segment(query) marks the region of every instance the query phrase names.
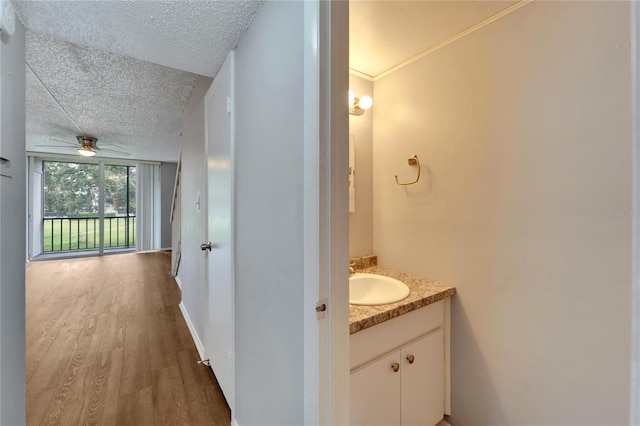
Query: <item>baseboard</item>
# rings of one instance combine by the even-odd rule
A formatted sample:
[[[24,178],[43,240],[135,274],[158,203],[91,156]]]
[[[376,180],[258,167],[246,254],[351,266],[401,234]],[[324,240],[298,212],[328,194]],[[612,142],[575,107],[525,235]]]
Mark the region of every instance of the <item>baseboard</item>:
[[[237,419],[233,418],[233,412],[232,414],[232,418],[231,425],[234,426],[239,426],[239,425],[236,420]]]
[[[190,332],[201,360],[204,359],[204,347],[199,337],[184,305],[182,301],[179,305],[181,312]]]
[[[169,249],[159,249],[141,250],[137,250],[134,252],[142,254],[147,253],[151,253],[160,252],[168,250],[171,250],[171,248],[167,248]]]
[[[176,282],[176,283],[181,290],[182,290],[182,284],[180,279],[178,275],[174,276],[174,278]]]

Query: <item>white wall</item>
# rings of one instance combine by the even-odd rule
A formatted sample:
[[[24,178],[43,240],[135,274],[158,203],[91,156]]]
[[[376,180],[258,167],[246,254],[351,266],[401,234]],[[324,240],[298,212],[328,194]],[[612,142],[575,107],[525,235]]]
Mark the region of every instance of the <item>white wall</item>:
[[[236,419],[240,425],[303,425],[303,378],[304,374],[303,357],[303,175],[303,2],[265,2],[236,51],[236,255]]]
[[[196,334],[196,340],[202,340],[204,335],[204,319],[205,315],[204,306],[206,293],[205,262],[206,258],[200,247],[207,237],[205,226],[206,212],[206,167],[204,129],[204,109],[203,98],[213,79],[200,77],[185,109],[183,120],[181,154],[182,158],[181,171],[181,251],[182,255],[178,275],[182,288],[182,303],[193,326]],[[200,209],[196,205],[196,198],[200,197]]]
[[[373,253],[373,216],[372,212],[373,182],[373,114],[375,107],[375,99],[373,107],[360,116],[349,115],[349,133],[354,136],[355,150],[356,207],[354,212],[349,213],[349,257],[368,255]],[[350,74],[349,81],[350,88],[359,97],[366,95],[372,96],[374,87],[372,82]]]
[[[16,20],[16,30],[13,36],[0,34],[0,155],[10,160],[12,178],[0,177],[0,389],[0,425],[16,425],[25,424],[25,384],[24,380],[25,362],[24,347],[25,319],[24,291],[25,281],[26,227],[26,191],[25,120],[25,36],[23,25]]]
[[[171,217],[171,210],[173,198],[173,193],[175,181],[175,177],[177,168],[177,163],[165,162],[160,165],[161,204],[161,248],[171,248],[172,244],[172,227],[170,219]]]
[[[452,303],[452,421],[457,425],[548,425],[629,424],[631,311],[632,183],[630,5],[626,2],[536,2],[374,83],[374,249],[383,265],[454,284],[459,290]],[[416,171],[407,165],[406,158],[417,153],[423,165],[421,183],[408,188],[395,185],[394,174],[409,180]]]

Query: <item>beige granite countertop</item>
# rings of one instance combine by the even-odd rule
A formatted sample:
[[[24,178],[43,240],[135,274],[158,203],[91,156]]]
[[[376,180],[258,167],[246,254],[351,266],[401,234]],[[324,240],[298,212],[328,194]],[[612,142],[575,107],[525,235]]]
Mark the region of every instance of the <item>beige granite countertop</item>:
[[[352,334],[391,319],[451,296],[456,293],[455,287],[417,276],[378,266],[372,266],[361,268],[356,267],[356,272],[363,273],[370,273],[388,276],[399,280],[407,284],[411,291],[408,297],[401,301],[391,304],[370,306],[358,305],[350,305],[350,334]],[[374,264],[378,262],[376,258]]]

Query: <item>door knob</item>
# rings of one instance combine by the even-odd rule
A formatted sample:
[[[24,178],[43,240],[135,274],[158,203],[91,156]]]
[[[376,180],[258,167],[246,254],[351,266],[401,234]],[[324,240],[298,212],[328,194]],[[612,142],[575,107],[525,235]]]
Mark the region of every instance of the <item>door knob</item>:
[[[212,247],[212,245],[210,241],[209,243],[205,243],[200,245],[201,250],[204,251],[208,250],[211,251]]]

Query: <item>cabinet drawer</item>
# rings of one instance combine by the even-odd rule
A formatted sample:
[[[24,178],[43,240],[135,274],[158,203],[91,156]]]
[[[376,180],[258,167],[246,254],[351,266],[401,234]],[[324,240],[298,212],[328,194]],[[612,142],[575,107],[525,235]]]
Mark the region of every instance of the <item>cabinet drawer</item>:
[[[353,334],[350,337],[350,369],[355,368],[371,360],[439,327],[444,324],[444,299],[427,306]]]

